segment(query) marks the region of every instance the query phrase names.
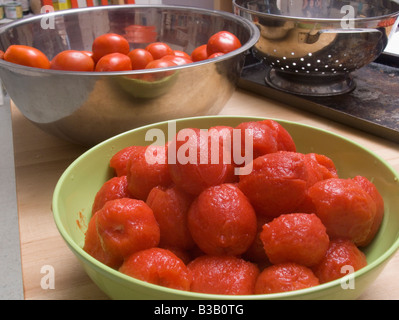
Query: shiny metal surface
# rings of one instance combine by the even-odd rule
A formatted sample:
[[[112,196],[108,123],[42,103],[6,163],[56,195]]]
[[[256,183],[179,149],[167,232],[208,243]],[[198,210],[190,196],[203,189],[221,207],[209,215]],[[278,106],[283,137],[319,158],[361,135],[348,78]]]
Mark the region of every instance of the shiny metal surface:
[[[0,29],[0,49],[5,50],[10,44],[24,44],[33,46],[41,50],[51,59],[59,52],[67,49],[90,50],[94,38],[104,33],[112,32],[125,35],[131,44],[131,48],[144,47],[148,42],[161,41],[168,43],[173,49],[182,50],[191,53],[194,48],[205,43],[210,36],[220,30],[227,30],[235,34],[243,44],[241,49],[218,58],[188,65],[170,68],[167,73],[164,69],[124,72],[68,72],[30,68],[0,61],[0,76],[9,95],[16,105],[27,118],[46,131],[73,142],[90,146],[119,133],[140,126],[161,121],[184,117],[214,114],[218,113],[232,94],[244,63],[245,55],[259,38],[259,31],[251,22],[234,14],[194,8],[171,6],[154,6],[124,5],[87,8],[55,12],[18,21]],[[149,76],[156,77],[157,81],[147,81]]]
[[[265,79],[268,84],[275,88],[300,95],[317,96],[327,96],[343,94],[352,91],[355,87],[355,83],[352,79],[351,73],[375,60],[383,51],[387,44],[389,35],[397,23],[397,18],[399,14],[399,4],[391,0],[367,1],[305,0],[301,1],[283,0],[257,0],[253,1],[233,0],[235,13],[250,20],[259,28],[261,35],[253,50],[255,55],[271,68]]]

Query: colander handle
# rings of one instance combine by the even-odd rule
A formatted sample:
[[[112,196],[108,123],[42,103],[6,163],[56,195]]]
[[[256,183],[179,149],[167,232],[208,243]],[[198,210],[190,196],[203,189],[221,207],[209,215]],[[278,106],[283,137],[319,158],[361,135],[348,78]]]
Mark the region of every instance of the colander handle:
[[[335,35],[341,37],[345,37],[348,41],[353,36],[353,41],[357,41],[360,39],[364,40],[366,38],[373,42],[377,44],[383,38],[384,34],[383,32],[377,29],[358,28],[348,29],[338,29],[332,28],[334,29],[324,29],[318,30],[314,32],[307,33],[305,39],[304,37],[304,42],[308,44],[312,44],[317,42],[323,34],[328,35]]]
[[[326,33],[345,34],[352,34],[371,33],[378,33],[382,34],[382,31],[378,29],[357,28],[356,28],[350,28],[346,29],[330,29],[320,30],[317,32],[322,33]]]

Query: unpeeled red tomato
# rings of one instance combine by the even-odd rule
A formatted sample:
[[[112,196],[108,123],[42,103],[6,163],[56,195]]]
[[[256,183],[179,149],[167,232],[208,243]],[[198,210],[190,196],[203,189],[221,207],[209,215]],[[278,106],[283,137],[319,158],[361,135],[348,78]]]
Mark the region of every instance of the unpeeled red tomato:
[[[93,59],[87,54],[81,51],[71,50],[65,50],[56,55],[51,61],[51,69],[57,70],[78,71],[85,71],[89,72],[94,70],[95,65]]]
[[[92,59],[93,55],[93,52],[92,51],[84,50],[82,51],[81,52],[91,57]]]
[[[211,59],[219,57],[224,55],[225,54],[221,52],[217,52],[212,54],[207,58],[210,59]]]
[[[10,45],[4,54],[4,60],[14,63],[26,66],[46,69],[50,69],[50,62],[46,55],[41,51],[35,48],[29,46],[23,45]]]
[[[208,56],[218,52],[225,53],[227,53],[237,49],[241,47],[241,43],[239,39],[233,34],[227,31],[220,31],[209,38],[207,45],[207,50]]]
[[[149,63],[154,60],[154,59],[150,52],[144,49],[139,48],[131,50],[128,54],[128,55],[131,60],[132,65],[132,69],[135,70],[144,69],[148,63]]]
[[[192,63],[193,61],[189,58],[184,57],[180,56],[171,55],[167,55],[160,59],[163,60],[171,61],[177,65],[182,65]]]
[[[199,47],[195,48],[191,54],[191,58],[193,62],[201,61],[207,59],[208,57],[207,49],[207,45],[205,44],[206,45],[197,46]]]
[[[145,49],[150,52],[154,59],[155,60],[160,59],[165,56],[168,55],[174,55],[174,52],[172,48],[171,50],[171,47],[165,43],[161,42],[156,42],[149,44]]]
[[[111,53],[117,53],[115,52],[121,53],[126,55],[130,52],[130,47],[129,43],[123,36],[113,33],[108,33],[99,36],[94,39],[92,46],[93,58],[95,62],[99,61],[101,57]]]
[[[177,56],[186,58],[191,60],[191,58],[189,54],[183,51],[179,50],[174,50],[174,55]]]
[[[175,66],[177,64],[172,61],[160,59],[158,59],[153,61],[152,61],[147,65],[145,69],[149,69],[164,68]]]
[[[127,71],[132,70],[131,62],[130,58],[126,55],[119,53],[113,53],[103,56],[97,63],[95,69],[95,71],[101,72],[108,71]]]

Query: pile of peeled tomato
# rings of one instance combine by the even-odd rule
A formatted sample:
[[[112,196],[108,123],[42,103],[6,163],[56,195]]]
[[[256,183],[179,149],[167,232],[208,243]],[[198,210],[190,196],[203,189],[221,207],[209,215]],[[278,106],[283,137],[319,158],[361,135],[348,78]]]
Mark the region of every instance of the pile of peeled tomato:
[[[126,38],[118,34],[112,33],[103,34],[94,39],[91,51],[66,50],[59,53],[50,60],[44,53],[34,47],[23,45],[11,45],[5,52],[1,52],[2,58],[6,61],[31,67],[47,69],[90,72],[123,71],[159,68],[163,68],[195,62],[216,57],[228,53],[241,47],[240,40],[233,34],[227,31],[220,31],[210,37],[208,43],[197,48],[190,54],[180,50],[174,50],[167,44],[163,42],[157,42],[151,43],[145,48],[139,48],[131,49],[129,43]]]
[[[342,277],[367,265],[365,254],[360,250],[374,239],[384,215],[384,201],[374,184],[364,176],[340,178],[333,161],[325,155],[315,153],[305,154],[297,152],[295,142],[287,130],[274,120],[244,122],[235,127],[217,126],[210,128],[204,138],[204,131],[197,128],[182,129],[165,146],[129,146],[115,153],[109,163],[115,174],[98,189],[92,208],[92,214],[85,237],[84,250],[102,263],[134,278],[170,288],[202,293],[236,295],[263,294],[291,291],[316,286]],[[247,142],[252,140],[251,162],[243,163],[231,155],[237,143],[230,145],[233,130],[238,130],[239,144],[243,151]],[[181,160],[181,150],[195,152],[190,161]],[[213,157],[209,154],[216,135],[219,146]],[[198,161],[207,155],[208,162]],[[230,153],[230,158],[225,158],[226,152]]]

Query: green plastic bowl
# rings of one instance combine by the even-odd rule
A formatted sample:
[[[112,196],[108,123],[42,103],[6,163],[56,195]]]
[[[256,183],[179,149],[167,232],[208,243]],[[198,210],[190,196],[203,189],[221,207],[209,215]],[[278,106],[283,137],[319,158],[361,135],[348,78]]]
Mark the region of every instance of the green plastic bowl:
[[[161,129],[167,138],[168,122],[159,123],[132,130],[109,139],[86,152],[73,162],[62,175],[56,186],[53,197],[52,208],[55,222],[60,233],[69,247],[77,257],[93,282],[112,299],[236,299],[241,300],[250,299],[254,300],[283,299],[356,299],[375,280],[389,260],[399,248],[399,176],[388,164],[374,153],[347,139],[327,131],[296,123],[277,120],[287,129],[294,139],[299,152],[307,153],[314,152],[326,155],[333,160],[342,179],[362,175],[371,180],[377,187],[385,201],[385,215],[380,230],[371,244],[364,249],[368,262],[367,266],[353,274],[354,281],[348,275],[341,279],[307,289],[277,294],[239,296],[228,296],[194,293],[171,289],[147,283],[125,275],[101,263],[86,253],[82,248],[84,241],[84,227],[88,224],[91,214],[91,207],[96,193],[104,183],[113,173],[109,166],[109,160],[118,151],[127,146],[152,144],[154,141],[146,141],[146,133],[151,129]],[[265,118],[230,116],[211,116],[176,120],[176,130],[189,127],[205,129],[217,125],[235,126],[244,121],[261,120]],[[354,284],[354,288],[347,288],[349,283]]]

